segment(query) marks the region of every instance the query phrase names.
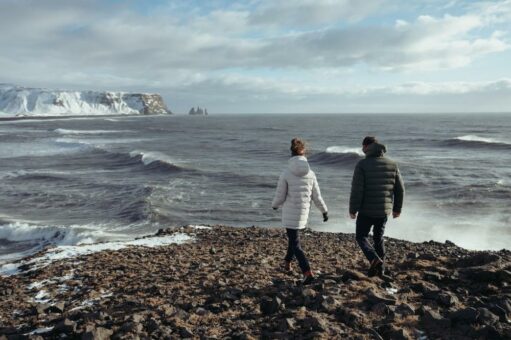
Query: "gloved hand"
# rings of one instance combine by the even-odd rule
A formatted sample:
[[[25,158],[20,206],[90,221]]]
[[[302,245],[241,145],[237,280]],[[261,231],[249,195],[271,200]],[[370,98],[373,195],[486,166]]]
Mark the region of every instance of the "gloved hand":
[[[273,207],[273,210],[278,210],[278,208],[277,207]]]
[[[329,218],[328,216],[328,212],[324,212],[326,213],[323,213],[323,222],[327,222]]]

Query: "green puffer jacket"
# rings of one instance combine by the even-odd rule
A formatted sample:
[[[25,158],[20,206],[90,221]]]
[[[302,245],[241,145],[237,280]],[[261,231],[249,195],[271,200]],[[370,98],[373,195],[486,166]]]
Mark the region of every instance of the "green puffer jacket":
[[[366,158],[357,163],[353,176],[349,209],[352,214],[358,213],[370,217],[384,217],[388,215],[392,212],[401,212],[404,195],[404,184],[397,165],[395,162],[385,157],[386,147],[378,143],[373,143],[368,148],[366,152]]]

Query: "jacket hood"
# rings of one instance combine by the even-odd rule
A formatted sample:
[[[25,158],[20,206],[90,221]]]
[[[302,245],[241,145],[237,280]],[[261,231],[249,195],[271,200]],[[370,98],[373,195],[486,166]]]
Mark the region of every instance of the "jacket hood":
[[[385,145],[375,142],[368,146],[367,150],[365,151],[366,157],[382,157],[387,150],[385,146]]]
[[[302,177],[308,174],[310,170],[310,168],[307,160],[306,157],[302,156],[295,156],[290,158],[288,162],[290,172],[296,176],[301,177]]]

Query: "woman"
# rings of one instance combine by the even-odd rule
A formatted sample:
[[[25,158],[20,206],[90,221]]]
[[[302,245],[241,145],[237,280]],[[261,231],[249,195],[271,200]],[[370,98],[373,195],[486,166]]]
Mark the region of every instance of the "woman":
[[[284,260],[284,268],[289,271],[291,268],[291,261],[296,257],[303,274],[304,274],[304,285],[312,282],[314,278],[310,265],[301,247],[298,233],[300,229],[304,229],[307,223],[311,201],[312,200],[318,209],[322,212],[324,223],[328,220],[327,208],[321,196],[320,189],[315,174],[310,168],[307,160],[304,155],[306,151],[305,142],[295,137],[291,142],[291,149],[292,156],[289,160],[287,169],[284,170],[279,179],[275,197],[272,203],[272,208],[276,210],[278,207],[283,206],[282,215],[282,226],[286,228],[288,239],[288,246],[287,253]]]

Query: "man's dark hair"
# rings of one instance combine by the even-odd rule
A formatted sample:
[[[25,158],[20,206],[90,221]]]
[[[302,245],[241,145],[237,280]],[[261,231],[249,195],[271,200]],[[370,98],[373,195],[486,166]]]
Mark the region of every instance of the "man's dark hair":
[[[377,141],[376,137],[372,136],[366,136],[363,141],[362,143],[364,146],[368,146],[369,145],[377,142]]]

